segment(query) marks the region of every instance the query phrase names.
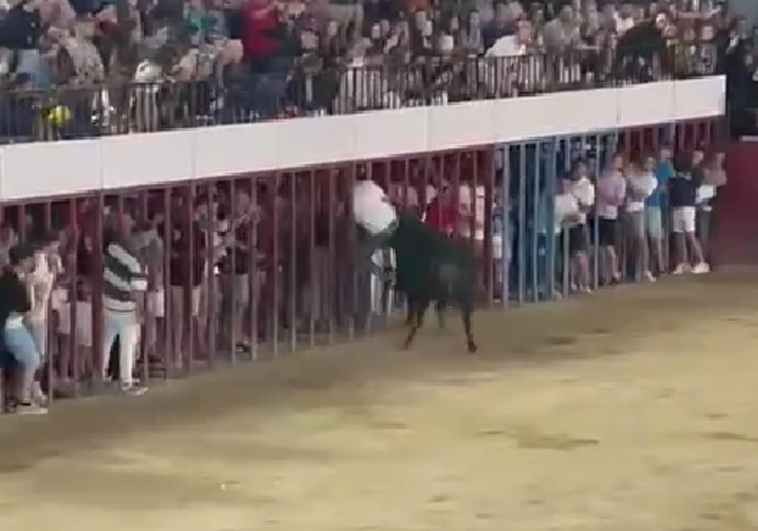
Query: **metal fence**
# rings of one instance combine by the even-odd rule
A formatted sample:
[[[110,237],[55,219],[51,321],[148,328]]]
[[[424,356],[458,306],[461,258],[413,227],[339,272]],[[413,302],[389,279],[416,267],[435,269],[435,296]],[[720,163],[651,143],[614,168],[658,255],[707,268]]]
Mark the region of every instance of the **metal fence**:
[[[281,353],[357,339],[385,327],[404,302],[354,263],[357,234],[352,218],[351,191],[355,178],[364,173],[381,185],[398,207],[433,216],[433,199],[444,189],[452,191],[452,237],[470,242],[480,265],[477,284],[482,306],[507,306],[571,295],[568,232],[554,229],[554,203],[540,198],[552,198],[562,177],[575,159],[585,157],[595,179],[615,152],[633,156],[655,152],[664,141],[684,150],[715,141],[717,123],[710,121],[563,138],[367,162],[363,161],[291,171],[87,195],[6,205],[1,210],[0,259],[16,240],[37,241],[38,233],[55,233],[62,265],[47,314],[43,386],[52,397],[78,396],[108,388],[108,375],[118,378],[119,356],[103,330],[103,247],[114,238],[128,238],[148,271],[148,291],[139,300],[138,343],[135,372],[143,382],[180,376],[228,364],[272,358]],[[597,215],[590,214],[588,237],[593,289],[602,287]],[[622,265],[630,261],[623,233],[617,243]]]
[[[515,57],[432,58],[409,65],[384,65],[311,70],[305,65],[298,65],[291,71],[231,78],[222,83],[214,80],[136,84],[118,87],[59,88],[49,91],[14,91],[0,93],[0,143],[59,140],[226,124],[246,123],[290,117],[356,113],[362,111],[436,105],[475,100],[516,97],[566,90],[578,90],[713,75],[717,68],[716,47],[712,44],[679,44],[663,49],[623,50],[614,55],[595,51],[569,52],[562,55],[527,55]]]

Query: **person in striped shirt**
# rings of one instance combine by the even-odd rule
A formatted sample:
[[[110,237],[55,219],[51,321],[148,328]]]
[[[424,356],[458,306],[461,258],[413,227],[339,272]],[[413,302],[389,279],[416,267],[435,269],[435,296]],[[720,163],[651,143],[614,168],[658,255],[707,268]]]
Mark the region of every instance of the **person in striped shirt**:
[[[128,237],[133,227],[133,220],[130,214],[124,213],[121,217],[118,229],[110,231],[104,241],[103,264],[103,312],[104,318],[101,366],[104,381],[107,373],[109,357],[114,341],[119,337],[119,377],[121,389],[124,393],[132,395],[142,395],[148,390],[136,382],[133,377],[137,349],[140,337],[140,325],[137,312],[136,292],[147,291],[147,272],[128,243]]]

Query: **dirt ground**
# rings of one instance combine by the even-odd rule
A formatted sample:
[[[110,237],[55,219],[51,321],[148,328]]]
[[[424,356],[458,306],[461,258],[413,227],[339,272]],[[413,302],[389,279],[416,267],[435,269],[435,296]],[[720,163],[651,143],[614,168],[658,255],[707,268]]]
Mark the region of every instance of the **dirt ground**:
[[[143,399],[99,398],[59,404],[48,418],[0,418],[0,531],[264,531],[478,531],[596,531],[741,531],[758,529],[758,271],[741,271],[696,278],[671,279],[656,286],[622,287],[581,298],[504,312],[479,312],[474,321],[481,353],[467,356],[459,325],[442,334],[429,325],[411,352],[398,351],[399,333],[325,351],[314,351],[157,386]]]

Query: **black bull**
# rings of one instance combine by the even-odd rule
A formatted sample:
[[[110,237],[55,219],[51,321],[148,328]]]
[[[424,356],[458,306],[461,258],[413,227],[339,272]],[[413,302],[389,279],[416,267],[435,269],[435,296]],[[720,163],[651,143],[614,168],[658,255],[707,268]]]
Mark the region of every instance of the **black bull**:
[[[444,326],[444,310],[451,303],[459,307],[466,336],[468,352],[474,353],[477,349],[472,330],[472,320],[476,279],[476,262],[472,250],[466,243],[457,241],[418,220],[414,215],[400,214],[397,227],[390,237],[387,243],[396,253],[396,266],[395,289],[406,295],[408,302],[408,324],[410,328],[405,344],[406,349],[410,346],[419,328],[422,324],[425,313],[432,301],[436,301],[436,306],[440,327]]]

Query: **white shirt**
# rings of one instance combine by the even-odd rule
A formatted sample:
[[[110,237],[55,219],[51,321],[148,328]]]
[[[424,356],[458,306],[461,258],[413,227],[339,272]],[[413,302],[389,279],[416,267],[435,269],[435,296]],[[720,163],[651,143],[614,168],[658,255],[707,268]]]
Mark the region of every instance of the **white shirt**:
[[[510,35],[499,38],[486,52],[485,57],[510,57],[526,55],[526,46],[520,43],[518,39],[515,35]]]
[[[459,235],[464,238],[471,238],[471,224],[472,216],[474,219],[474,227],[475,231],[474,236],[476,241],[484,241],[484,219],[486,198],[484,185],[475,187],[475,198],[472,206],[472,195],[471,186],[467,184],[461,184],[459,190]]]
[[[700,204],[711,199],[715,197],[716,193],[716,186],[710,185],[705,184],[700,186],[697,191],[696,200],[697,203]]]
[[[355,222],[371,234],[376,235],[388,229],[397,219],[397,214],[395,209],[381,187],[371,180],[356,181],[353,190],[353,213]]]
[[[580,217],[580,224],[586,223],[587,219],[587,213],[594,204],[595,200],[595,188],[591,181],[586,177],[582,177],[577,181],[572,183],[570,191],[571,195],[576,199],[578,209]]]
[[[644,174],[646,175],[634,177],[628,180],[627,185],[627,197],[626,212],[638,212],[644,210],[645,202],[654,192],[658,185],[657,179],[651,174]]]
[[[31,290],[32,308],[28,315],[29,319],[36,322],[44,321],[47,318],[48,306],[55,276],[50,268],[47,256],[42,253],[35,253],[35,267],[30,276],[31,284]]]
[[[635,22],[633,18],[629,17],[625,18],[617,15],[616,20],[616,30],[618,35],[621,36],[626,32],[631,29],[635,26]]]
[[[570,217],[579,214],[579,206],[576,197],[570,193],[568,193],[555,195],[555,209],[554,214],[555,230],[555,234],[560,234],[565,220]]]

